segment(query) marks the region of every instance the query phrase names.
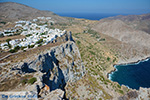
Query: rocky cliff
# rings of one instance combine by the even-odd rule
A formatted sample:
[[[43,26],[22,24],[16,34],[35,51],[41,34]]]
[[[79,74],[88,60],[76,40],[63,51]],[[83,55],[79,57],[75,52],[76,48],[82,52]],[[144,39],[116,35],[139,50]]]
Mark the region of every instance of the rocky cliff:
[[[129,92],[123,96],[119,97],[118,100],[149,100],[150,98],[150,93],[149,95],[150,89],[148,88],[140,88],[139,91],[133,90]]]
[[[26,84],[23,88],[21,83],[17,83],[18,85],[12,90],[20,90],[20,89],[28,91],[37,91],[38,96],[42,98],[43,96],[45,99],[46,95],[50,95],[49,93],[57,89],[61,89],[61,90],[63,94],[65,93],[65,89],[66,83],[70,82],[70,83],[80,79],[85,74],[85,70],[81,59],[80,53],[72,37],[71,33],[69,33],[66,37],[67,42],[61,44],[61,45],[53,47],[50,47],[50,49],[47,49],[39,54],[40,55],[36,55],[32,58],[28,58],[23,61],[13,65],[13,66],[9,72],[6,73],[13,73],[10,78],[11,79],[16,75],[18,75],[22,77],[29,75],[35,78],[35,80],[36,81],[32,82],[32,85],[24,83]],[[24,81],[27,79],[25,78],[23,81]],[[59,40],[61,39],[57,39],[57,41]],[[5,81],[4,84],[5,85],[6,85]],[[22,88],[18,87],[21,86]]]

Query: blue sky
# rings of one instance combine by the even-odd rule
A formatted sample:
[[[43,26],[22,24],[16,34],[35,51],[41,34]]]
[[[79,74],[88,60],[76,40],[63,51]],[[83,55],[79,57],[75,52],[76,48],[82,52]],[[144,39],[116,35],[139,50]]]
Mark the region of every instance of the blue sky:
[[[6,2],[8,1],[15,2],[27,5],[31,7],[33,7],[37,9],[43,10],[47,10],[52,11],[55,13],[107,13],[124,14],[139,14],[150,13],[150,0],[0,0],[0,2]]]

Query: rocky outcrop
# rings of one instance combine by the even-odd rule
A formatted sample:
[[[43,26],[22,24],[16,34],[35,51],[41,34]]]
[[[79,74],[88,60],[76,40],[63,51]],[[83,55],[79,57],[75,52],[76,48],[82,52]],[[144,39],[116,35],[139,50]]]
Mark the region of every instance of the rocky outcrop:
[[[84,75],[85,71],[81,58],[78,48],[74,42],[70,32],[68,39],[73,41],[67,41],[67,42],[62,44],[59,46],[53,47],[49,50],[45,50],[44,52],[40,54],[36,57],[38,59],[30,60],[29,62],[25,62],[21,65],[16,68],[13,70],[18,69],[18,73],[23,74],[33,73],[37,80],[35,84],[36,89],[39,95],[39,97],[43,97],[42,96],[46,97],[46,95],[51,95],[50,92],[56,90],[56,89],[60,89],[63,91],[65,91],[65,87],[67,82],[74,82],[77,80],[78,80]]]
[[[149,100],[150,98],[150,88],[140,88],[139,91],[133,90],[129,92],[125,95],[121,97],[117,98],[120,100]]]
[[[51,93],[46,96],[47,97],[43,99],[45,100],[62,100],[64,95],[64,91],[60,90],[61,89],[57,89],[51,92]]]

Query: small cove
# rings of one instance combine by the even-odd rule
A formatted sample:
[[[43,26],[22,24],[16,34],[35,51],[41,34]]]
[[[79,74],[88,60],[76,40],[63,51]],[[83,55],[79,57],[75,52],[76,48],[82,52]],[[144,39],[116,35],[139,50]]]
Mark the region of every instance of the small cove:
[[[117,69],[115,71],[110,73],[109,75],[109,79],[115,82],[117,82],[121,85],[125,85],[129,87],[129,88],[136,89],[137,89],[138,91],[139,87],[149,88],[150,86],[150,59],[146,59],[146,60],[141,61],[137,63],[128,64],[122,65],[117,65],[113,66]]]

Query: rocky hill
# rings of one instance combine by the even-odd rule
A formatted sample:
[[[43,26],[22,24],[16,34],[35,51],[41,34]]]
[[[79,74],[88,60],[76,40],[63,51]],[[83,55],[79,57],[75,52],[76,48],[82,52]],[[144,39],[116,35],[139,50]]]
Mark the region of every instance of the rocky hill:
[[[12,66],[8,66],[6,67],[1,64],[1,79],[0,90],[3,91],[11,90],[18,91],[24,90],[29,91],[34,91],[35,94],[39,94],[37,95],[42,98],[52,98],[48,96],[51,95],[58,97],[57,96],[57,94],[52,92],[51,94],[48,93],[52,91],[58,92],[58,96],[61,92],[61,99],[64,98],[65,94],[65,87],[68,82],[75,82],[83,77],[85,73],[85,68],[84,68],[78,48],[72,39],[72,35],[67,35],[67,36],[57,39],[57,43],[58,42],[62,39],[67,42],[65,42],[61,43],[61,45],[50,47],[39,54],[35,55],[33,57],[25,59],[24,58],[22,62],[14,63],[13,62]],[[4,71],[7,67],[7,72],[6,70]],[[15,81],[15,85],[13,85],[14,83]],[[46,94],[49,94],[49,95],[47,96]],[[8,83],[11,82],[11,84]],[[9,86],[6,85],[10,84],[9,85]],[[28,85],[31,84],[33,85]]]
[[[150,37],[148,29],[149,30],[148,26],[149,28],[150,21],[149,14],[145,14],[147,15],[139,15],[123,16],[119,16],[107,18],[100,20],[93,28],[95,31],[100,32],[107,35],[112,37],[126,44],[122,44],[120,52],[121,52],[121,55],[126,56],[131,61],[135,61],[135,60],[148,57],[150,53],[148,52],[146,52],[150,50],[150,44],[149,46],[150,41],[149,39]],[[132,50],[127,50],[128,52],[128,54],[127,53],[123,53],[126,49],[130,49],[129,48],[135,49],[134,51]],[[134,53],[134,56],[130,56],[133,55]],[[128,55],[129,53],[129,56],[126,55]]]
[[[51,16],[55,21],[59,22],[63,22],[68,21],[64,18],[59,16],[52,12],[48,11],[43,11],[32,8],[28,6],[12,2],[3,2],[5,3],[0,3],[0,19],[3,20],[10,20],[8,21],[23,19],[29,19],[27,20],[32,19],[38,17],[44,16],[47,17]]]
[[[114,20],[106,20],[104,19],[100,21],[94,28],[96,30],[103,33],[108,35],[121,41],[127,43],[134,43],[132,44],[136,43],[140,44],[144,46],[149,46],[150,39],[149,41],[150,35],[143,31],[139,30],[137,30],[131,27],[124,22],[118,19]]]
[[[133,28],[139,30],[143,31],[150,34],[150,27],[149,29],[150,25],[150,14],[145,14],[141,15],[132,15],[124,16],[120,15],[118,16],[106,18],[112,20],[116,20],[116,19],[120,20],[124,22]]]

